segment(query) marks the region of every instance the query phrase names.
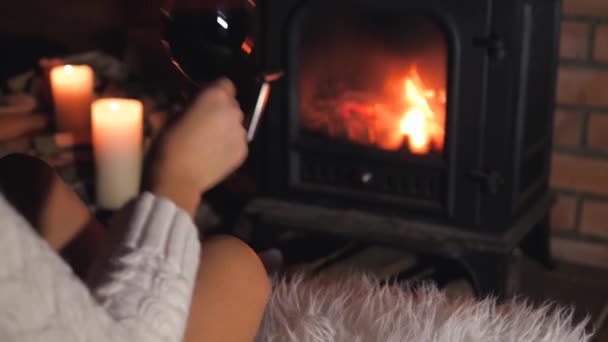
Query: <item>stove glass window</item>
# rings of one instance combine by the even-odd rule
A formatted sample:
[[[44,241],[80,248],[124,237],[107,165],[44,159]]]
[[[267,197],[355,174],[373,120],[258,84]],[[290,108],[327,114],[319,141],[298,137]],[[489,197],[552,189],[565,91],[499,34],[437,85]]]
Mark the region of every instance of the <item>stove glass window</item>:
[[[444,32],[432,19],[423,16],[400,13],[365,11],[347,11],[329,8],[322,11],[316,11],[304,19],[299,44],[299,90],[300,126],[304,134],[310,135],[333,141],[339,141],[387,150],[419,155],[441,154],[444,148],[446,115],[447,51],[447,42]]]

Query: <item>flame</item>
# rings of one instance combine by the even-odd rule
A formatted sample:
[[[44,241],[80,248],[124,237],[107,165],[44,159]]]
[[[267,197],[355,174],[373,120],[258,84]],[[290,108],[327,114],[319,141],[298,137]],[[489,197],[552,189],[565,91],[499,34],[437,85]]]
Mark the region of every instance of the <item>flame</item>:
[[[403,118],[400,125],[400,132],[404,135],[410,137],[410,150],[414,153],[419,153],[423,154],[428,152],[429,142],[429,137],[425,115],[420,109],[411,109]]]
[[[429,89],[425,89],[419,76],[416,69],[414,67],[405,81],[405,101],[408,109],[400,121],[400,132],[409,139],[409,147],[411,152],[415,154],[428,154],[433,146],[440,151],[443,147],[444,131],[444,118],[433,110],[429,104],[429,100],[435,100],[436,91]],[[445,91],[440,91],[439,102],[445,103]]]
[[[445,89],[433,89],[425,87],[415,66],[404,76],[397,78],[398,82],[387,84],[398,84],[401,86],[388,88],[397,90],[379,94],[350,90],[342,90],[338,93],[323,93],[317,96],[314,101],[306,101],[307,106],[303,110],[303,123],[307,128],[324,132],[331,137],[346,139],[354,143],[375,146],[387,150],[398,150],[406,147],[412,154],[426,154],[443,151],[445,130],[445,112],[446,94]]]

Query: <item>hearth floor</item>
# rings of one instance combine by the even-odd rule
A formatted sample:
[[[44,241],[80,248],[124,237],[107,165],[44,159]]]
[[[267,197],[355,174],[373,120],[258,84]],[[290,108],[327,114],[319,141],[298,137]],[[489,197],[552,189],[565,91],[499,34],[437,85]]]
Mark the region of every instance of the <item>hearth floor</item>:
[[[569,264],[560,264],[556,270],[550,271],[527,259],[523,264],[522,273],[521,293],[526,296],[538,302],[552,300],[564,305],[573,305],[576,309],[576,315],[578,320],[588,313],[591,317],[591,324],[596,327],[596,342],[608,342],[608,270],[604,270]]]
[[[455,263],[426,256],[416,256],[405,251],[371,245],[366,245],[352,241],[330,240],[326,237],[298,236],[292,236],[277,243],[285,258],[285,263],[279,272],[306,272],[310,274],[337,277],[354,270],[371,273],[384,280],[395,280],[413,283],[430,281],[436,283],[451,295],[472,295],[473,290],[463,273]],[[575,307],[575,319],[580,320],[587,315],[591,316],[590,328],[595,327],[597,332],[595,342],[608,342],[608,270],[603,270],[568,264],[560,264],[553,270],[546,269],[534,261],[524,256],[519,256],[518,268],[512,277],[518,277],[516,295],[529,299],[535,303],[552,302]]]

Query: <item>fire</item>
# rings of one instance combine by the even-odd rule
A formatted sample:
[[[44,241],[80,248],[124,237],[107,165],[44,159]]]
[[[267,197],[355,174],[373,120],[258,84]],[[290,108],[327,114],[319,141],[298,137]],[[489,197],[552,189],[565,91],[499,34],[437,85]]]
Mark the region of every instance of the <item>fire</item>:
[[[405,81],[405,101],[408,109],[400,121],[400,133],[409,138],[409,148],[412,153],[417,154],[428,154],[433,146],[438,150],[441,151],[443,147],[444,135],[444,111],[439,107],[434,111],[429,104],[429,101],[435,100],[437,91],[425,89],[419,76],[415,68],[411,72],[409,77]],[[445,104],[445,95],[440,99],[438,99],[442,106]]]
[[[427,153],[429,145],[429,137],[425,115],[420,109],[411,109],[404,117],[400,125],[400,132],[404,135],[409,137],[410,147],[411,151],[415,153]]]
[[[317,94],[309,105],[304,107],[302,121],[307,128],[326,132],[330,137],[346,139],[357,144],[373,145],[386,150],[398,150],[405,147],[413,154],[426,154],[443,151],[445,130],[445,112],[446,94],[445,89],[433,89],[425,87],[415,65],[405,77],[399,78],[400,87],[395,91],[376,94],[351,90],[343,90],[339,93],[329,93]]]

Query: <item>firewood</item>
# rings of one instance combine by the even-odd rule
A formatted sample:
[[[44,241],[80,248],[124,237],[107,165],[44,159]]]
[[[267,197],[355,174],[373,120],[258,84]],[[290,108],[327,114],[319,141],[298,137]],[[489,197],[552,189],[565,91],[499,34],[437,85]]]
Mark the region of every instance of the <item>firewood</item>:
[[[51,156],[42,156],[40,157],[50,165],[56,168],[71,166],[75,164],[76,160],[76,156],[74,152],[64,152],[59,154]]]
[[[34,137],[34,146],[37,152],[38,152],[42,155],[54,155],[66,150],[70,150],[77,146],[85,145],[90,145],[91,143],[90,138],[80,137],[67,132],[53,134]]]
[[[0,158],[13,153],[29,153],[31,149],[32,145],[31,137],[23,136],[13,139],[4,141],[0,141]]]
[[[36,100],[33,96],[26,94],[13,94],[9,95],[0,95],[0,115],[26,115],[31,113],[36,108],[37,104]]]
[[[48,122],[47,117],[40,115],[7,115],[5,116],[0,116],[0,141],[4,141],[12,139],[38,131],[44,130]]]

